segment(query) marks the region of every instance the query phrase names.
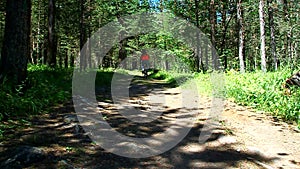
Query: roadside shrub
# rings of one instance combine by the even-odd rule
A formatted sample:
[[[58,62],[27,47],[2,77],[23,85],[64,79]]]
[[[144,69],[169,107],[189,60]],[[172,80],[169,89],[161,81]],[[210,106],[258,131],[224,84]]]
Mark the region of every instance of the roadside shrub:
[[[46,66],[29,65],[28,69],[27,88],[23,94],[23,90],[16,90],[20,92],[12,92],[5,82],[0,86],[0,98],[2,102],[0,105],[1,112],[0,115],[0,122],[3,118],[7,119],[15,117],[27,117],[25,116],[41,113],[46,110],[51,106],[56,104],[61,103],[71,98],[71,84],[72,70],[58,69],[53,69]],[[21,85],[20,88],[26,87]]]
[[[299,88],[298,90],[294,89],[292,95],[285,95],[285,89],[282,88],[282,85],[285,81],[290,75],[290,71],[286,70],[281,71],[264,73],[260,72],[247,73],[241,74],[233,72],[227,73],[226,78],[226,93],[227,97],[232,98],[238,103],[242,105],[250,106],[259,110],[262,110],[267,112],[271,112],[271,114],[283,119],[287,121],[298,121],[300,109],[299,99],[300,93]]]
[[[299,118],[300,106],[299,102],[300,92],[299,88],[294,88],[291,95],[286,95],[285,90],[282,86],[286,79],[291,76],[291,70],[280,70],[282,71],[264,73],[260,72],[254,72],[241,74],[235,71],[230,71],[226,73],[225,78],[225,93],[226,97],[232,100],[241,105],[249,106],[257,110],[260,110],[271,113],[273,115],[286,121],[291,121],[297,122],[300,128],[300,122]],[[202,74],[198,73],[195,77],[197,81],[197,85],[200,95],[212,96],[212,83],[210,78],[210,74]]]

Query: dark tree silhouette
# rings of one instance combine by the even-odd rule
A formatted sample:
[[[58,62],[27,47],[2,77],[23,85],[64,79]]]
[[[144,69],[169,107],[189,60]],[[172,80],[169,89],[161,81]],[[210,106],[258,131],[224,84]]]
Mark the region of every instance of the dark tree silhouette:
[[[47,62],[51,67],[55,67],[56,65],[56,54],[57,46],[56,42],[55,27],[55,0],[49,0],[48,9],[48,39],[47,56]]]
[[[3,46],[1,57],[0,76],[0,80],[2,81],[5,79],[13,86],[20,84],[26,79],[27,73],[27,64],[28,58],[30,54],[30,38],[31,0],[6,0],[6,11],[5,30]]]

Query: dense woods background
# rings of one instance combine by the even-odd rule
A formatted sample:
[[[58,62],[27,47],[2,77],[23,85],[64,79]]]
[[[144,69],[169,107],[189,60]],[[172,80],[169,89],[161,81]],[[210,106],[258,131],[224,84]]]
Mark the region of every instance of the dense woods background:
[[[46,1],[38,0],[0,0],[0,43],[1,49],[0,80],[3,84],[10,83],[10,86],[20,86],[16,91],[20,92],[20,88],[28,74],[27,65],[48,65],[53,70],[63,70],[74,66],[76,58],[89,37],[103,26],[112,21],[116,21],[118,17],[144,12],[151,13],[160,13],[167,12],[190,22],[199,28],[210,40],[220,58],[221,68],[227,71],[232,70],[243,72],[254,72],[258,70],[264,72],[273,72],[281,69],[288,69],[291,73],[298,69],[300,44],[299,40],[300,32],[300,3],[295,0],[222,0],[129,0],[50,0]],[[191,49],[165,32],[160,32],[156,34],[149,34],[128,38],[119,42],[107,53],[101,65],[95,65],[90,58],[81,58],[80,65],[82,69],[93,67],[105,68],[118,66],[121,61],[127,58],[131,61],[122,67],[129,69],[139,69],[138,58],[133,57],[132,53],[142,51],[140,50],[150,48],[162,49],[155,66],[160,69],[178,71],[183,71],[178,66],[169,64],[170,59],[177,59],[186,63],[192,71],[205,73],[210,70],[209,61],[213,51],[206,48]],[[28,87],[35,84],[35,80],[30,79]],[[125,29],[119,32],[120,36],[127,33]],[[8,97],[4,91],[3,97]],[[273,83],[282,83],[282,81],[277,81]],[[43,70],[43,66],[38,69]],[[9,104],[14,104],[14,100]],[[8,110],[12,112],[17,110]],[[176,56],[172,58],[168,56]]]
[[[220,1],[216,0],[208,0],[204,1],[192,0],[184,0],[178,1],[168,0],[133,0],[129,1],[115,0],[110,1],[102,0],[52,0],[46,1],[32,0],[30,6],[31,10],[30,49],[30,54],[23,56],[19,55],[19,57],[28,57],[28,62],[34,64],[47,64],[54,67],[66,67],[74,65],[74,58],[78,53],[89,37],[101,27],[118,17],[133,14],[139,12],[169,12],[174,14],[193,23],[203,31],[210,39],[215,46],[220,57],[222,65],[226,70],[233,69],[238,69],[242,72],[247,71],[253,71],[259,69],[272,71],[287,66],[294,68],[297,64],[299,49],[299,3],[296,1],[276,0],[251,0],[247,1],[237,0]],[[127,57],[129,53],[145,48],[158,48],[167,49],[168,52],[181,58],[187,62],[191,62],[191,68],[195,71],[201,71],[199,64],[205,65],[205,58],[198,59],[192,51],[181,45],[173,39],[162,33],[153,35],[143,35],[123,41],[108,53],[102,66],[107,67],[115,67],[119,61]],[[0,25],[0,40],[1,46],[5,46],[5,40],[4,36],[5,28],[5,16],[9,17],[8,13],[10,9],[23,10],[25,6],[16,6],[22,1],[8,1],[8,3],[1,1]],[[7,25],[7,39],[11,39],[13,29]],[[20,22],[16,19],[23,16],[13,16],[7,21]],[[2,58],[10,57],[5,54],[5,48],[1,48]],[[23,26],[13,25],[21,30],[26,28]],[[92,64],[91,63],[83,63],[85,67]],[[165,53],[160,56],[165,57],[169,54]],[[18,31],[19,36],[24,32]],[[205,69],[204,65],[201,69]],[[22,3],[27,2],[23,0]]]

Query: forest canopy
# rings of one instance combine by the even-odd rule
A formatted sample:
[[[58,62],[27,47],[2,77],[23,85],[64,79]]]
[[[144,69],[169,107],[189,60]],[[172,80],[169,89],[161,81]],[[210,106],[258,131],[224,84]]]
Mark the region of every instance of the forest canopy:
[[[117,0],[63,0],[51,0],[47,1],[31,0],[31,24],[28,62],[34,64],[47,64],[53,67],[74,67],[74,59],[90,37],[102,27],[118,18],[138,13],[171,13],[197,26],[209,39],[220,57],[221,66],[226,70],[234,69],[243,71],[254,71],[258,69],[273,71],[286,66],[296,70],[299,50],[299,12],[299,4],[295,1],[253,0],[249,1],[235,0],[222,1],[214,0],[201,1],[197,0],[184,0],[180,1],[166,0],[133,0],[129,1]],[[175,39],[163,32],[155,34],[141,35],[124,40],[115,45],[107,54],[103,63],[102,67],[116,67],[121,60],[131,56],[132,51],[139,51],[144,48],[160,48],[164,50],[160,57],[164,60],[171,54],[188,63],[193,71],[206,71],[208,53],[203,49],[197,52],[183,45]],[[6,11],[5,13],[6,2],[1,0],[0,17],[0,43],[3,47]],[[93,64],[87,59],[82,66],[86,67]],[[126,35],[126,30],[118,33]],[[161,24],[158,19],[156,24]],[[165,69],[170,67],[164,65]]]

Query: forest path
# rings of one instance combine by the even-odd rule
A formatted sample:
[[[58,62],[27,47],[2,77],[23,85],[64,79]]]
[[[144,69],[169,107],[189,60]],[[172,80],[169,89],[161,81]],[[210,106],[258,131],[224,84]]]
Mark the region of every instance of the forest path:
[[[225,109],[222,114],[221,119],[228,128],[233,132],[234,136],[239,144],[236,148],[242,151],[258,154],[268,158],[275,158],[270,164],[263,167],[267,168],[300,168],[300,132],[296,127],[280,121],[267,115],[262,112],[255,111],[236,104],[228,101],[226,103]],[[259,161],[254,161],[262,165],[264,164]]]
[[[40,148],[45,154],[45,159],[32,163],[20,163],[20,168],[206,168],[210,169],[225,168],[288,168],[295,169],[300,167],[300,156],[299,152],[300,138],[300,133],[294,130],[288,125],[284,123],[276,122],[265,115],[254,112],[226,100],[222,115],[213,118],[214,123],[210,127],[211,135],[205,143],[199,143],[199,136],[207,124],[212,106],[212,99],[207,97],[198,97],[193,93],[187,93],[188,89],[183,89],[173,84],[158,80],[144,79],[136,76],[129,89],[130,99],[127,100],[128,106],[145,112],[153,118],[160,117],[148,123],[138,123],[124,118],[119,112],[120,108],[113,104],[109,87],[97,87],[96,92],[99,108],[105,120],[117,131],[130,137],[143,138],[159,135],[175,124],[178,129],[192,127],[187,135],[176,146],[161,154],[146,158],[128,158],[116,155],[105,150],[94,141],[88,137],[88,133],[84,131],[85,127],[77,119],[72,102],[59,106],[51,113],[33,118],[30,125],[21,130],[8,132],[8,138],[0,143],[0,157],[1,167],[16,155],[14,150],[21,145],[27,145]],[[185,122],[173,123],[179,118],[192,120],[193,126],[184,126]],[[185,106],[181,103],[187,99],[191,99],[186,103],[199,101],[197,105],[193,104]],[[140,151],[137,145],[128,143],[133,148],[128,151]],[[147,117],[136,114],[130,114],[140,120]],[[168,136],[161,141],[168,141]],[[148,113],[156,112],[155,116]]]

